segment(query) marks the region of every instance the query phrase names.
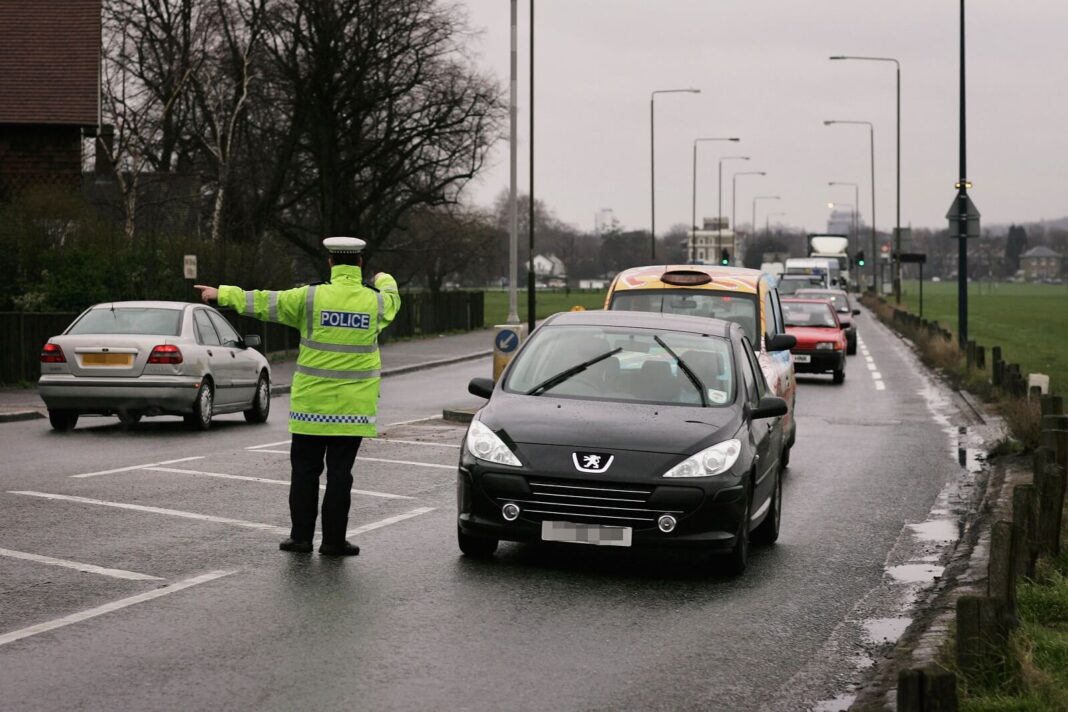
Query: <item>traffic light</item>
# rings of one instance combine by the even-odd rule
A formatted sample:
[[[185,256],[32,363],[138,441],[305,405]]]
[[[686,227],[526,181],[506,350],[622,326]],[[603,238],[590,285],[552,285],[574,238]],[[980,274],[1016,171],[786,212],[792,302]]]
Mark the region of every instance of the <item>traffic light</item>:
[[[865,256],[863,250],[857,252],[855,258],[857,265],[863,267],[865,264]]]
[[[725,266],[730,264],[730,256],[728,251],[725,247],[721,251],[720,263]]]

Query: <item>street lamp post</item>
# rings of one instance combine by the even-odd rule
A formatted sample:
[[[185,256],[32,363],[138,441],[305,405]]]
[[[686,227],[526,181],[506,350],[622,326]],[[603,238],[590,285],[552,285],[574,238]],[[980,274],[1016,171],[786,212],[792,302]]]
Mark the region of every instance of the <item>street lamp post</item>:
[[[877,244],[875,192],[874,135],[874,128],[872,122],[864,121],[826,120],[823,125],[828,126],[837,124],[852,125],[865,125],[869,128],[870,136],[871,183],[872,193],[872,253],[871,258],[872,264],[872,280],[875,293],[878,294],[878,277],[876,268],[878,251]]]
[[[723,218],[722,201],[722,165],[724,160],[742,160],[746,161],[750,160],[750,156],[728,156],[719,158],[718,165],[718,174],[717,179],[718,195],[717,218],[717,241],[716,249],[722,251],[723,247],[722,242],[722,222]],[[736,240],[735,242],[735,250],[736,248]]]
[[[780,200],[781,196],[754,196],[752,203],[752,230],[754,237],[757,233],[756,220],[756,211],[757,201],[762,200]]]
[[[901,216],[900,212],[901,202],[901,74],[900,63],[896,58],[857,56],[831,56],[830,60],[850,60],[884,62],[893,62],[896,69],[896,221],[894,243],[893,280],[895,303],[900,304],[901,300],[901,265],[899,257],[902,251],[901,238]]]
[[[700,89],[692,88],[684,89],[656,90],[651,92],[650,97],[650,145],[651,169],[651,262],[656,263],[655,210],[655,98],[657,94],[676,93],[700,93]]]
[[[781,211],[775,212],[770,212],[766,214],[765,219],[765,237],[770,237],[770,217],[775,216],[783,216],[788,213]]]
[[[857,248],[856,242],[859,240],[859,227],[858,223],[859,201],[859,184],[855,182],[829,181],[828,185],[833,187],[836,186],[852,186],[854,190],[854,205],[852,227],[853,239],[850,244],[853,255],[855,255]]]
[[[696,261],[696,183],[697,175],[697,144],[703,142],[724,141],[737,142],[741,140],[735,136],[728,138],[698,138],[694,140],[693,149],[693,174],[692,197],[691,239],[691,263]]]

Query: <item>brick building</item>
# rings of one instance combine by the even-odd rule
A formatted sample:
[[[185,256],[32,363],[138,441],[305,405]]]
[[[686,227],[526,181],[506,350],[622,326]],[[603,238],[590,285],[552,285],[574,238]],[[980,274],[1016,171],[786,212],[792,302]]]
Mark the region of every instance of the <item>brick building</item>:
[[[1064,276],[1064,257],[1046,246],[1037,246],[1020,255],[1020,265],[1025,277],[1028,281],[1037,281],[1049,279],[1056,279]]]
[[[101,0],[0,0],[0,202],[30,187],[52,184],[79,189],[82,169],[82,138],[95,135],[98,122],[99,72],[101,45]]]

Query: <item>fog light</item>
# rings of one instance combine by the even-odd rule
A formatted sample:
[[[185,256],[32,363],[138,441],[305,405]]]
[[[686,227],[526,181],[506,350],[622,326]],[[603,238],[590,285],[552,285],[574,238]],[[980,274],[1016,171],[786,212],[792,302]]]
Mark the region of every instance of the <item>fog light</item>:
[[[676,527],[677,521],[673,515],[665,514],[660,516],[657,522],[659,530],[664,533],[671,533]]]
[[[507,503],[502,508],[502,515],[505,520],[511,522],[517,520],[521,511],[519,506],[513,503]]]

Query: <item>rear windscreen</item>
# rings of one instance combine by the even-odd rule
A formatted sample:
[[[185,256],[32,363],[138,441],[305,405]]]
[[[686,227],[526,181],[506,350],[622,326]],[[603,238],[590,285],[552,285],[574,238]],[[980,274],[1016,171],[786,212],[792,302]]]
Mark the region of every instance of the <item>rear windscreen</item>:
[[[703,289],[675,290],[658,290],[637,290],[616,292],[612,298],[610,310],[621,310],[666,313],[720,319],[738,323],[752,343],[760,343],[757,333],[759,320],[755,298],[750,295],[743,295],[733,292],[721,292]]]
[[[102,307],[92,309],[86,313],[68,330],[67,334],[73,335],[86,334],[118,334],[179,336],[180,329],[181,310],[162,308],[111,308]]]

